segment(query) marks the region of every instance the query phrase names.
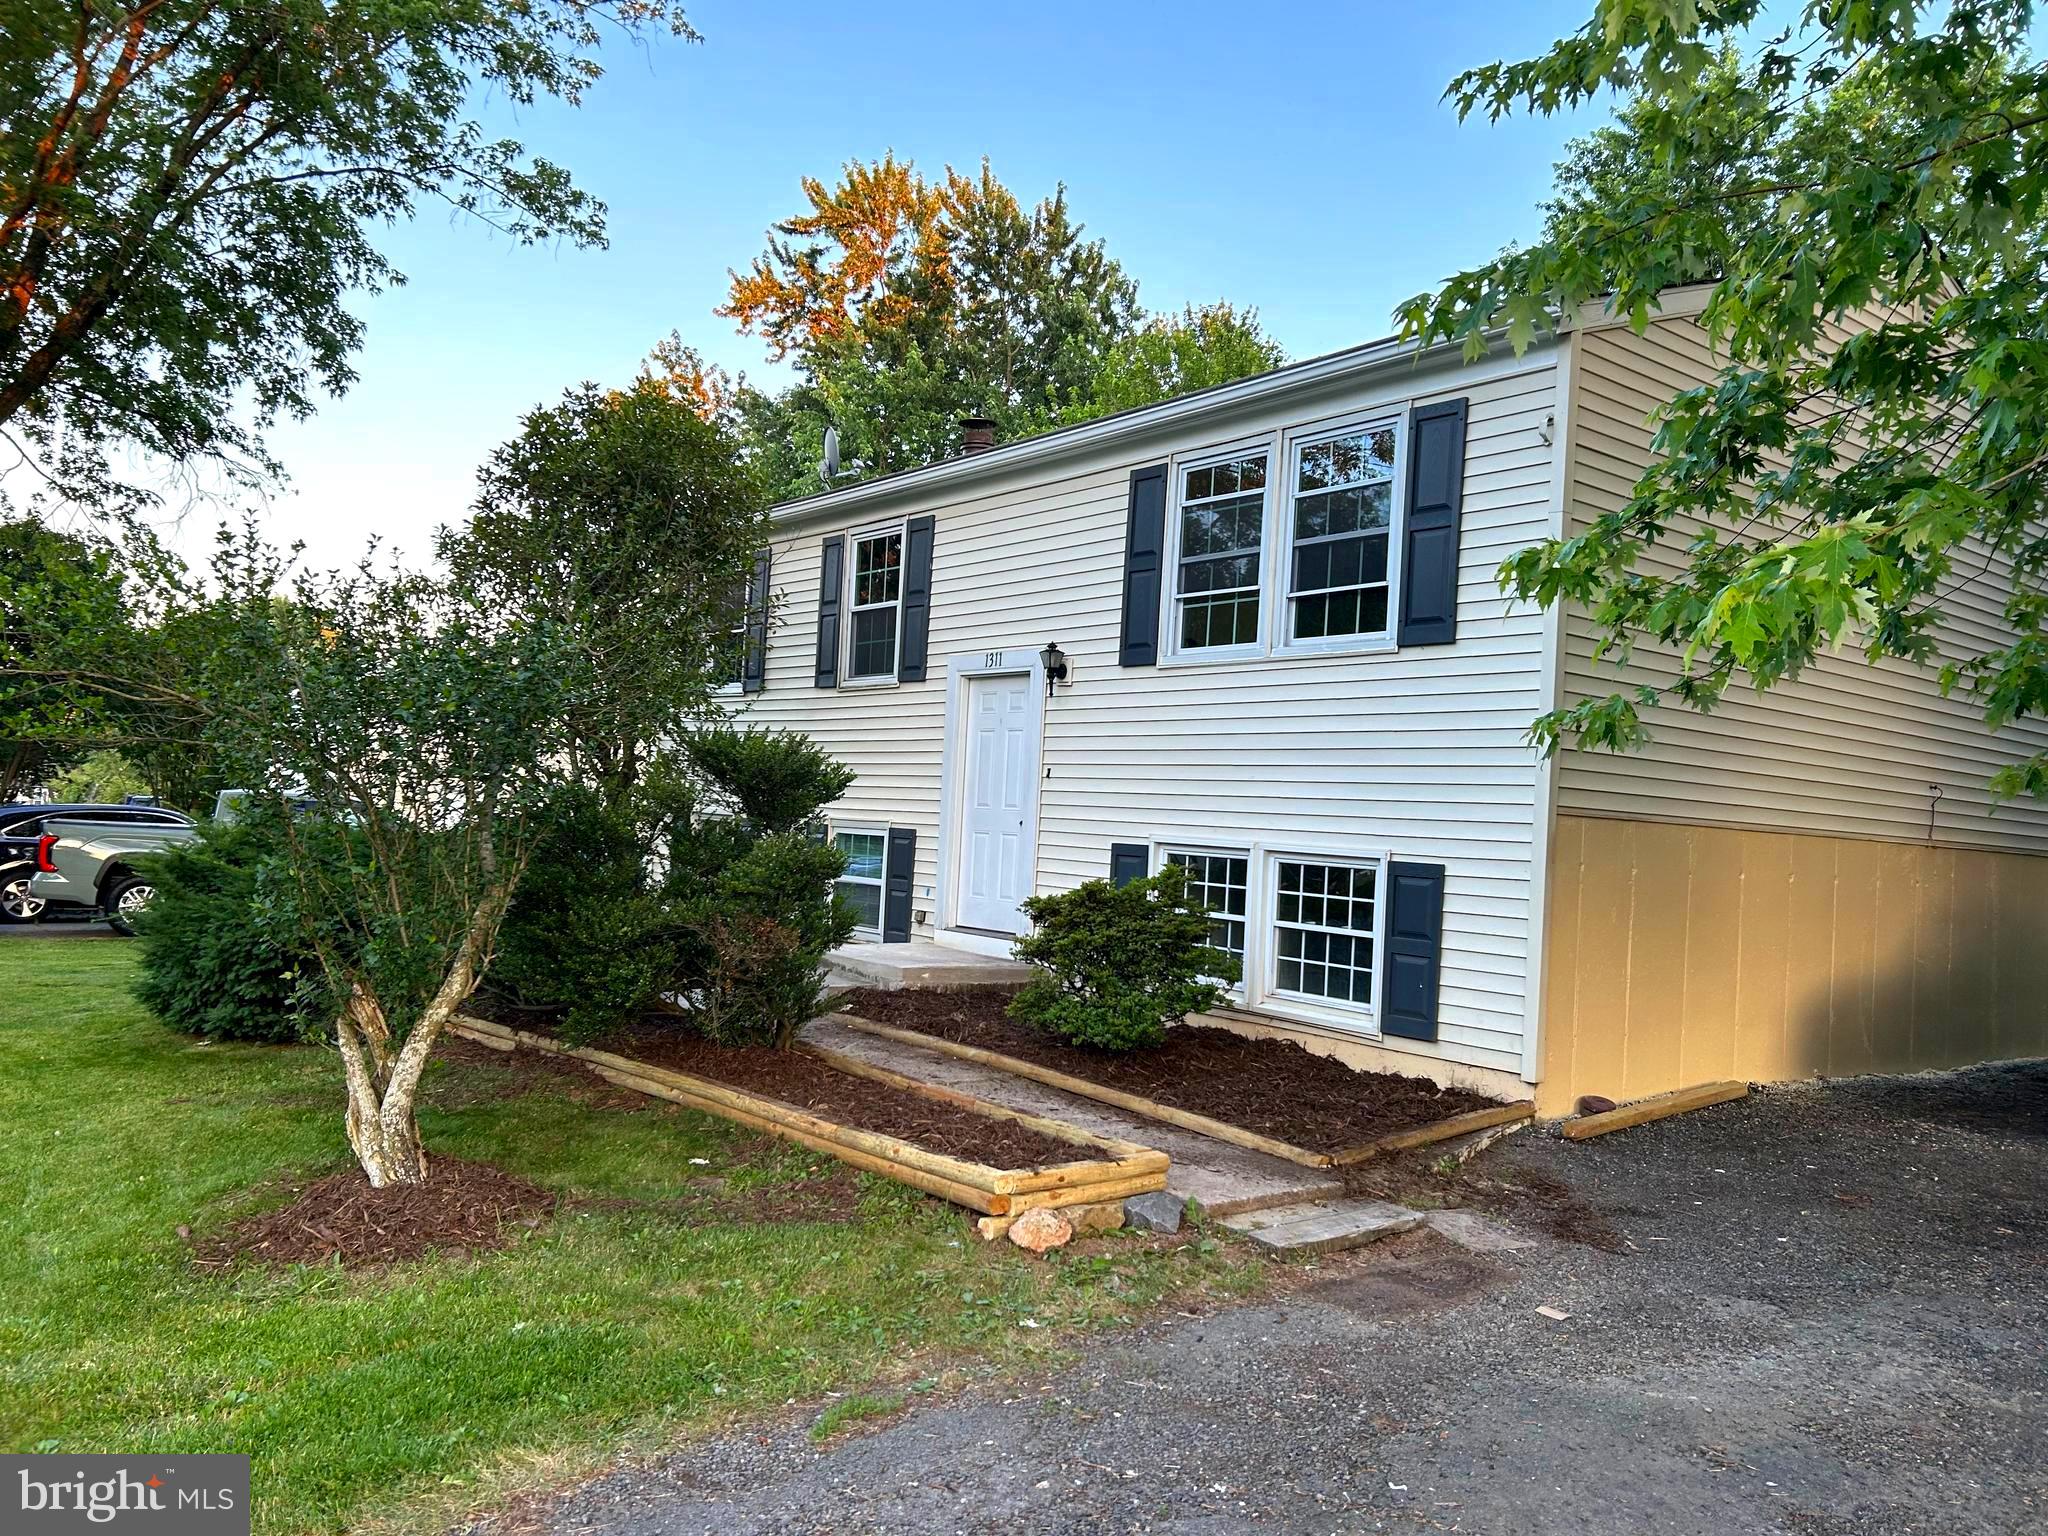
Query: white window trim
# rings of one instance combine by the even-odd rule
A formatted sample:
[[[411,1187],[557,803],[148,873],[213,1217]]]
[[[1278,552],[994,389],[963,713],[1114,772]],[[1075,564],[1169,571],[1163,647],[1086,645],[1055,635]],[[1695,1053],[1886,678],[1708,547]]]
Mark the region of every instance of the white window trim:
[[[894,605],[896,612],[895,651],[888,673],[857,677],[851,671],[854,650],[855,610],[854,600],[858,546],[863,541],[893,535],[899,538],[903,562],[908,556],[907,519],[898,519],[850,531],[847,537],[842,611],[843,615],[839,686],[843,688],[893,687],[898,685],[903,643],[903,601],[908,565],[899,564],[898,594]],[[861,611],[877,611],[888,605],[874,604]]]
[[[1385,942],[1389,903],[1388,870],[1392,855],[1385,850],[1359,851],[1289,845],[1262,847],[1257,875],[1261,912],[1257,1005],[1262,1011],[1341,1028],[1350,1028],[1377,1038],[1381,1035],[1381,1008],[1385,974]],[[1278,946],[1273,937],[1277,920],[1278,866],[1283,860],[1330,863],[1373,868],[1375,875],[1371,1005],[1344,1004],[1280,991],[1277,985]]]
[[[1273,526],[1273,476],[1277,445],[1275,434],[1265,433],[1220,446],[1205,448],[1173,457],[1169,467],[1169,492],[1162,567],[1161,644],[1158,652],[1162,662],[1188,665],[1254,659],[1266,655],[1270,600],[1270,550]],[[1191,471],[1261,453],[1267,461],[1266,487],[1262,503],[1259,599],[1260,604],[1259,639],[1249,644],[1183,649],[1180,640],[1181,511],[1185,480]]]
[[[873,928],[856,924],[854,935],[880,942],[887,919],[886,911],[890,830],[886,824],[846,823],[828,823],[828,844],[836,850],[838,837],[843,835],[875,836],[881,839],[883,863],[881,875],[876,878],[842,875],[833,881],[835,889],[841,883],[872,885],[878,890],[877,914],[878,920]]]
[[[1154,842],[1150,872],[1155,875],[1165,868],[1170,854],[1186,854],[1245,859],[1247,863],[1246,910],[1242,919],[1245,925],[1245,952],[1241,959],[1240,979],[1234,983],[1220,984],[1232,1002],[1242,1003],[1248,995],[1249,981],[1255,955],[1253,918],[1259,874],[1256,852],[1248,846],[1222,843],[1167,839]]]
[[[1168,851],[1247,855],[1246,948],[1240,985],[1228,991],[1229,1005],[1243,1012],[1316,1026],[1339,1034],[1381,1040],[1386,938],[1390,903],[1389,872],[1394,856],[1390,848],[1293,838],[1284,841],[1232,843],[1227,840],[1179,837],[1152,840],[1150,870],[1157,874]],[[1277,971],[1277,946],[1271,937],[1277,902],[1278,863],[1284,859],[1371,866],[1376,870],[1373,942],[1373,1002],[1368,1008],[1280,993],[1273,982]]]
[[[1387,408],[1287,429],[1282,438],[1281,457],[1286,480],[1275,499],[1274,523],[1279,536],[1270,635],[1274,655],[1327,655],[1333,653],[1386,652],[1398,649],[1399,607],[1402,589],[1408,442],[1407,407]],[[1293,639],[1291,586],[1295,547],[1293,507],[1300,451],[1306,442],[1383,427],[1391,428],[1395,437],[1388,528],[1387,580],[1388,614],[1386,631],[1377,634]]]
[[[1266,432],[1173,455],[1169,462],[1169,488],[1162,566],[1159,666],[1170,667],[1232,665],[1277,659],[1397,653],[1407,506],[1409,418],[1416,401],[1434,396],[1401,397],[1310,421],[1284,424]],[[1296,454],[1304,441],[1359,428],[1391,424],[1395,432],[1394,480],[1390,509],[1388,567],[1389,616],[1386,634],[1290,640],[1291,608],[1289,593],[1294,553],[1292,503]],[[1180,506],[1186,472],[1258,451],[1266,452],[1268,467],[1262,542],[1259,640],[1248,645],[1183,649],[1179,643]]]

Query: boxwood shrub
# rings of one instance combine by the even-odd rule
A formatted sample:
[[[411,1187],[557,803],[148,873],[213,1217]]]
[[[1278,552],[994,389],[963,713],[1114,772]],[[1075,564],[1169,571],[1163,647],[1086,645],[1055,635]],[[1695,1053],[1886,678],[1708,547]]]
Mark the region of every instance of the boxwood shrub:
[[[1105,880],[1090,881],[1067,893],[1030,898],[1022,906],[1034,930],[1016,942],[1015,953],[1038,972],[1009,1007],[1012,1015],[1063,1041],[1113,1051],[1152,1048],[1164,1043],[1166,1026],[1216,1006],[1239,971],[1236,958],[1208,946],[1213,922],[1207,908],[1187,898],[1184,869],[1170,865],[1154,876],[1115,887]]]

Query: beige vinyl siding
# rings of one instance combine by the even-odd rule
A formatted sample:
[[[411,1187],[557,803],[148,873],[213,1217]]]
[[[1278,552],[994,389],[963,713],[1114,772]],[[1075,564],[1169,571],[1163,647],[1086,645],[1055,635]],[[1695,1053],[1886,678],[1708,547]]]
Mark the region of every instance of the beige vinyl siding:
[[[1166,840],[1226,846],[1298,844],[1306,851],[1383,853],[1447,866],[1439,1042],[1386,1042],[1411,1056],[1517,1074],[1522,1070],[1540,771],[1523,733],[1547,700],[1542,617],[1503,600],[1493,575],[1501,557],[1549,531],[1555,499],[1553,355],[1462,368],[1400,363],[1363,382],[1309,389],[1191,424],[1134,435],[1048,467],[992,473],[943,490],[908,487],[879,510],[808,516],[776,537],[771,584],[779,596],[763,692],[748,703],[749,719],[804,730],[859,775],[835,816],[845,823],[912,825],[918,833],[915,909],[937,916],[941,758],[949,659],[1000,648],[1035,652],[1055,640],[1070,658],[1071,683],[1045,706],[1035,885],[1048,892],[1106,875],[1111,842]],[[1131,470],[1214,444],[1353,411],[1464,395],[1469,402],[1457,644],[1377,653],[1124,668],[1117,665],[1128,489]],[[928,681],[898,687],[815,689],[813,671],[820,538],[927,512],[936,514]]]
[[[1979,706],[1962,694],[1943,699],[1933,671],[1890,659],[1870,665],[1853,644],[1761,697],[1738,683],[1710,715],[1670,706],[1646,715],[1653,742],[1641,753],[1566,752],[1560,762],[1556,800],[1560,812],[1901,840],[1934,840],[1942,845],[2048,850],[2048,809],[2031,803],[1994,806],[1985,784],[1998,765],[2048,746],[2048,727],[2035,720],[1994,734],[1983,723]],[[1704,334],[1691,318],[1658,320],[1641,338],[1622,325],[1582,329],[1573,339],[1567,506],[1575,529],[1624,504],[1650,453],[1649,415],[1658,405],[1713,374],[1713,361]],[[1593,660],[1594,628],[1582,612],[1567,618],[1562,697],[1569,703],[1677,675],[1676,658],[1646,646],[1626,670]],[[1943,596],[1948,619],[1937,635],[1945,653],[1973,654],[1999,640],[2005,568],[1999,561],[1958,560],[1974,577]],[[1672,570],[1684,554],[1682,536],[1644,555],[1642,569]]]

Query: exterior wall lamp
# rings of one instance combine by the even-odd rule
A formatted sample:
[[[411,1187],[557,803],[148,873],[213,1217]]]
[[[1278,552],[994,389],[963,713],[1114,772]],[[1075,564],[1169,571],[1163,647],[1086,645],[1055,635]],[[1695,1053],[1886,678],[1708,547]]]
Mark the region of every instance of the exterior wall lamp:
[[[1068,667],[1065,655],[1056,642],[1050,642],[1041,650],[1040,657],[1047,684],[1048,698],[1053,697],[1055,686],[1068,680]]]

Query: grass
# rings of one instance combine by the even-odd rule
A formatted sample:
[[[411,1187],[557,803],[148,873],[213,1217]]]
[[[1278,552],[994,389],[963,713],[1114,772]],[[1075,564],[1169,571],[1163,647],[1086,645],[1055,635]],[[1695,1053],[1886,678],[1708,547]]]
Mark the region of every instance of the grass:
[[[422,1119],[429,1151],[493,1162],[569,1197],[557,1218],[504,1252],[354,1275],[326,1267],[207,1273],[190,1264],[180,1225],[202,1235],[302,1180],[346,1165],[335,1058],[322,1048],[200,1044],[164,1030],[128,996],[134,951],[120,942],[0,940],[0,1159],[11,1193],[0,1205],[0,1449],[241,1452],[253,1456],[255,1527],[267,1536],[345,1529],[427,1530],[495,1498],[742,1415],[966,1359],[1010,1366],[1057,1351],[1075,1329],[1119,1320],[1190,1287],[1235,1293],[1256,1286],[1259,1269],[1233,1248],[1110,1240],[1048,1263],[977,1242],[961,1212],[883,1181],[862,1178],[855,1220],[770,1223],[689,1215],[679,1196],[691,1179],[720,1179],[725,1193],[822,1176],[821,1160],[672,1106],[622,1110],[493,1066],[436,1065]],[[844,1397],[834,1429],[874,1411],[883,1398]]]

